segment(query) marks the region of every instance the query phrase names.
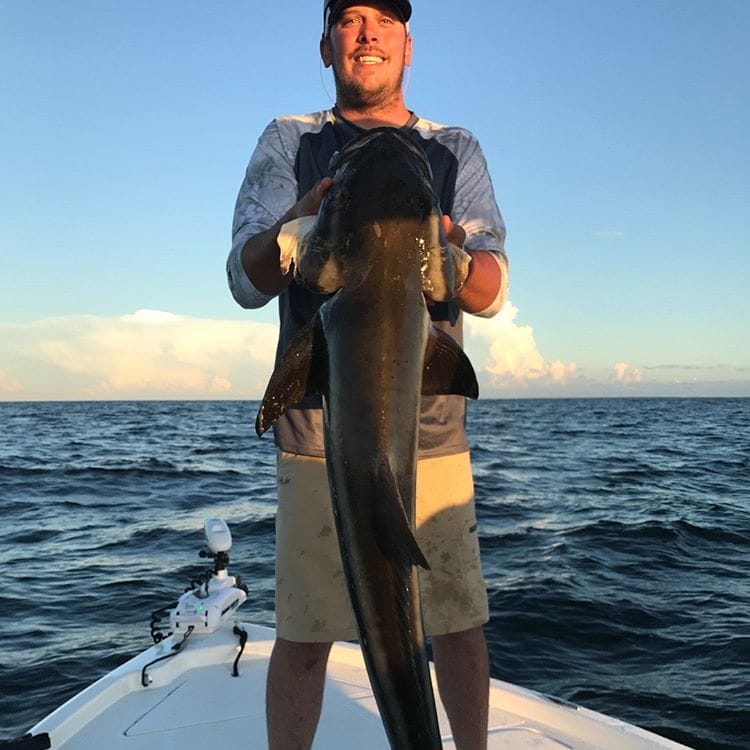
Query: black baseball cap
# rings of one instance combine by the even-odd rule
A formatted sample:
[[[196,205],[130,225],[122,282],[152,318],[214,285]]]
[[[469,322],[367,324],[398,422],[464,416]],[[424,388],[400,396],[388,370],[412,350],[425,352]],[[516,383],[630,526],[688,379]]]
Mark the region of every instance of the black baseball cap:
[[[342,10],[351,5],[360,4],[367,4],[367,0],[324,0],[324,18],[323,35],[326,36],[330,29],[331,24]],[[405,24],[409,21],[412,13],[412,8],[409,0],[378,0],[392,7],[397,13]]]

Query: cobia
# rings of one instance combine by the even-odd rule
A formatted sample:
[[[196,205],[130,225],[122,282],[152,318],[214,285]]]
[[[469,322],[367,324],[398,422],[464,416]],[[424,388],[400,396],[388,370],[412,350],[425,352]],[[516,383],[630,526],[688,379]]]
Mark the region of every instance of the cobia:
[[[431,327],[424,295],[448,300],[455,293],[454,263],[441,226],[439,204],[430,182],[430,169],[423,151],[397,129],[379,127],[354,140],[336,157],[334,180],[309,233],[303,238],[295,266],[296,280],[316,292],[335,293],[321,305],[313,319],[292,340],[271,378],[255,424],[259,436],[307,394],[322,393],[327,470],[343,565],[367,670],[391,746],[400,750],[442,747],[424,644],[417,567],[429,567],[413,534],[417,448],[421,394],[456,394],[477,398],[477,380],[467,356],[448,334]]]

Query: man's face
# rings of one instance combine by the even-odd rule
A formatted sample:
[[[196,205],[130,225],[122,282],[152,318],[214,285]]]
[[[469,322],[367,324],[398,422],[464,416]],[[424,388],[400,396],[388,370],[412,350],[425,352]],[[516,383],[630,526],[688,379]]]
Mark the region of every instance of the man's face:
[[[401,86],[404,68],[411,60],[411,37],[407,35],[404,23],[387,3],[372,2],[345,8],[332,25],[329,36],[321,41],[321,56],[326,67],[333,66],[339,104],[358,109],[364,109],[385,104],[397,97],[401,98]]]

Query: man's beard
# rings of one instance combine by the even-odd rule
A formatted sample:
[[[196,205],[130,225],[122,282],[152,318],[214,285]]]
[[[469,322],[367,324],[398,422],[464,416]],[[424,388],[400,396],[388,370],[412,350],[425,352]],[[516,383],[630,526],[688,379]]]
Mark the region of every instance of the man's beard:
[[[387,104],[392,100],[397,98],[401,89],[404,71],[402,69],[395,84],[389,82],[383,83],[380,87],[373,89],[366,89],[359,82],[344,78],[339,74],[334,64],[334,76],[336,88],[337,102],[340,106],[357,111],[367,111],[375,109]]]

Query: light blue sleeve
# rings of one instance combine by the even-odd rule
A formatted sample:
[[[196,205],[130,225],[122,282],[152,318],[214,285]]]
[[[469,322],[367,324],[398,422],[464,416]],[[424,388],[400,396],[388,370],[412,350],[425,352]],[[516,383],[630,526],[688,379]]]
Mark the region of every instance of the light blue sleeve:
[[[457,150],[458,169],[454,199],[452,220],[463,227],[467,235],[464,246],[469,249],[493,251],[505,256],[505,225],[496,201],[494,190],[485,159],[478,141],[467,131],[462,131],[461,143]]]
[[[265,304],[273,297],[258,291],[247,276],[242,265],[241,255],[242,249],[249,238],[272,227],[278,220],[297,200],[297,182],[294,171],[293,157],[284,146],[278,121],[274,120],[264,129],[249,163],[236,201],[232,229],[232,245],[226,264],[228,283],[235,300],[245,308],[257,308]]]

